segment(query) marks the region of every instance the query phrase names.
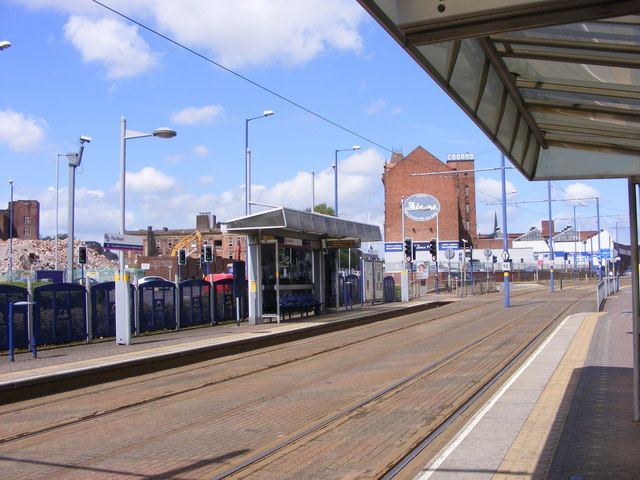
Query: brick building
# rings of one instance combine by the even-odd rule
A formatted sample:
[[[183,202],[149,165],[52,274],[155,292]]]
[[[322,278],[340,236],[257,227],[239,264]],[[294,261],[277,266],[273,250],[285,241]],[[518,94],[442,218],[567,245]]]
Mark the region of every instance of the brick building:
[[[0,210],[0,239],[7,240],[10,236],[10,228],[12,229],[12,234],[13,238],[32,240],[39,239],[39,226],[40,205],[37,200],[17,200],[10,203],[6,210]],[[10,211],[13,205],[13,225],[10,227]]]
[[[428,241],[437,236],[440,241],[459,241],[464,239],[473,244],[477,244],[475,187],[475,176],[473,171],[456,173],[456,171],[474,170],[474,160],[453,160],[442,162],[422,147],[418,146],[406,156],[396,152],[385,166],[382,178],[385,189],[385,242],[402,242],[402,212],[401,203],[402,199],[420,193],[431,195],[437,199],[440,205],[440,211],[438,217],[427,221],[415,221],[405,216],[404,236],[410,236],[416,241]],[[439,172],[444,174],[425,176],[411,176],[416,173],[430,173]]]
[[[150,226],[145,230],[127,231],[127,234],[141,236],[143,240],[143,252],[141,256],[130,252],[127,257],[128,264],[138,267],[142,264],[146,263],[150,264],[148,275],[158,275],[171,278],[171,270],[175,273],[177,264],[176,257],[171,257],[172,250],[177,243],[198,231],[202,235],[203,244],[213,245],[216,258],[214,272],[221,271],[231,260],[245,260],[246,256],[245,243],[245,237],[240,235],[226,235],[222,233],[214,215],[208,212],[197,214],[195,229],[174,229],[164,228],[155,230]],[[202,272],[191,269],[195,272],[193,276],[199,276]],[[194,260],[198,255],[194,250],[191,256]],[[192,250],[190,241],[189,245],[185,247],[188,251]]]

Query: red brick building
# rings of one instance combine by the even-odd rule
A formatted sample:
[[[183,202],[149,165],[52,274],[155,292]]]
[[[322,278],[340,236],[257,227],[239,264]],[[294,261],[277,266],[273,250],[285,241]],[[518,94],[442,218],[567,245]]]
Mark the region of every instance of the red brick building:
[[[405,216],[405,236],[410,236],[416,241],[428,241],[437,236],[440,241],[458,241],[465,239],[475,245],[477,241],[475,186],[475,174],[464,170],[474,170],[474,160],[453,160],[442,162],[422,147],[419,146],[405,156],[396,152],[385,166],[382,180],[385,187],[385,242],[402,242],[402,212],[401,203],[402,199],[418,193],[428,194],[436,198],[440,204],[440,211],[438,217],[427,221],[415,221]],[[441,175],[411,176],[416,173],[431,173],[440,171]]]
[[[40,203],[36,200],[18,200],[13,202],[9,202],[9,207],[5,210],[0,210],[0,239],[7,240],[10,236],[10,228],[12,228],[12,234],[13,238],[17,238],[31,240],[39,239],[39,227]],[[10,211],[13,204],[13,225],[10,227]]]

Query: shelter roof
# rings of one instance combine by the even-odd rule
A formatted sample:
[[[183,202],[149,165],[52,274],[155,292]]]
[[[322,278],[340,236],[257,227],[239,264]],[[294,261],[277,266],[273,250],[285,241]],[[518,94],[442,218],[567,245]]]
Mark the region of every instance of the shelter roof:
[[[258,232],[276,235],[282,235],[285,231],[311,234],[323,238],[356,238],[366,242],[381,241],[382,237],[379,226],[361,223],[321,214],[296,210],[285,207],[280,207],[231,220],[222,224],[223,232],[231,233],[254,234]]]
[[[357,0],[468,115],[527,178],[533,180],[633,177],[640,175],[640,14],[640,0],[496,0],[489,2],[469,2],[409,0]]]

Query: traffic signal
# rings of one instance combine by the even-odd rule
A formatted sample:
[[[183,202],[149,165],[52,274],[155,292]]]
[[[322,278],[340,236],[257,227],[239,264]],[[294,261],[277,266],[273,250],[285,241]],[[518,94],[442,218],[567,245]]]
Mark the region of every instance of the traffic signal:
[[[404,240],[404,252],[405,258],[407,262],[411,262],[414,258],[413,240],[412,237],[406,237]]]
[[[213,246],[211,245],[205,245],[204,248],[204,262],[209,263],[213,262]]]
[[[83,265],[87,263],[87,247],[85,246],[79,246],[78,249],[78,263]]]
[[[178,264],[181,265],[186,265],[187,261],[186,256],[186,249],[179,249],[178,252]]]
[[[437,260],[437,239],[431,239],[429,243],[429,251],[434,261]]]

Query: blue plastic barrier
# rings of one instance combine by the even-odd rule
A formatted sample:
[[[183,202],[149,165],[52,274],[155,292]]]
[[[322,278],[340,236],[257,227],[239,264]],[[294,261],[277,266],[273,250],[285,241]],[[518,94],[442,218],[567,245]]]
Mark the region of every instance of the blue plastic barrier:
[[[215,318],[216,322],[224,320],[236,320],[236,303],[233,297],[233,279],[223,279],[214,282],[214,300]]]
[[[39,286],[34,289],[34,300],[36,304],[33,309],[34,323],[34,332],[38,345],[47,344],[56,344],[87,339],[86,318],[86,289],[81,285],[66,283],[57,283]]]
[[[0,350],[8,350],[8,325],[7,320],[9,317],[9,303],[24,301],[28,301],[28,292],[26,288],[10,285],[0,285]],[[28,329],[27,306],[21,307],[14,307],[13,316],[13,344],[15,348],[25,348],[29,346]]]
[[[175,293],[176,288],[174,283],[162,280],[143,283],[145,284],[138,286],[139,298],[139,320],[141,332],[150,331],[155,331],[176,328]]]
[[[115,281],[97,283],[90,287],[90,292],[92,332],[94,338],[109,337],[115,336],[116,309],[115,306]],[[134,316],[134,297],[135,287],[130,284],[130,310],[131,314],[130,321],[132,332],[135,331]]]
[[[210,305],[210,299],[209,292],[210,284],[202,279],[185,280],[179,284],[180,322],[181,326],[188,326],[208,324],[212,323]]]

